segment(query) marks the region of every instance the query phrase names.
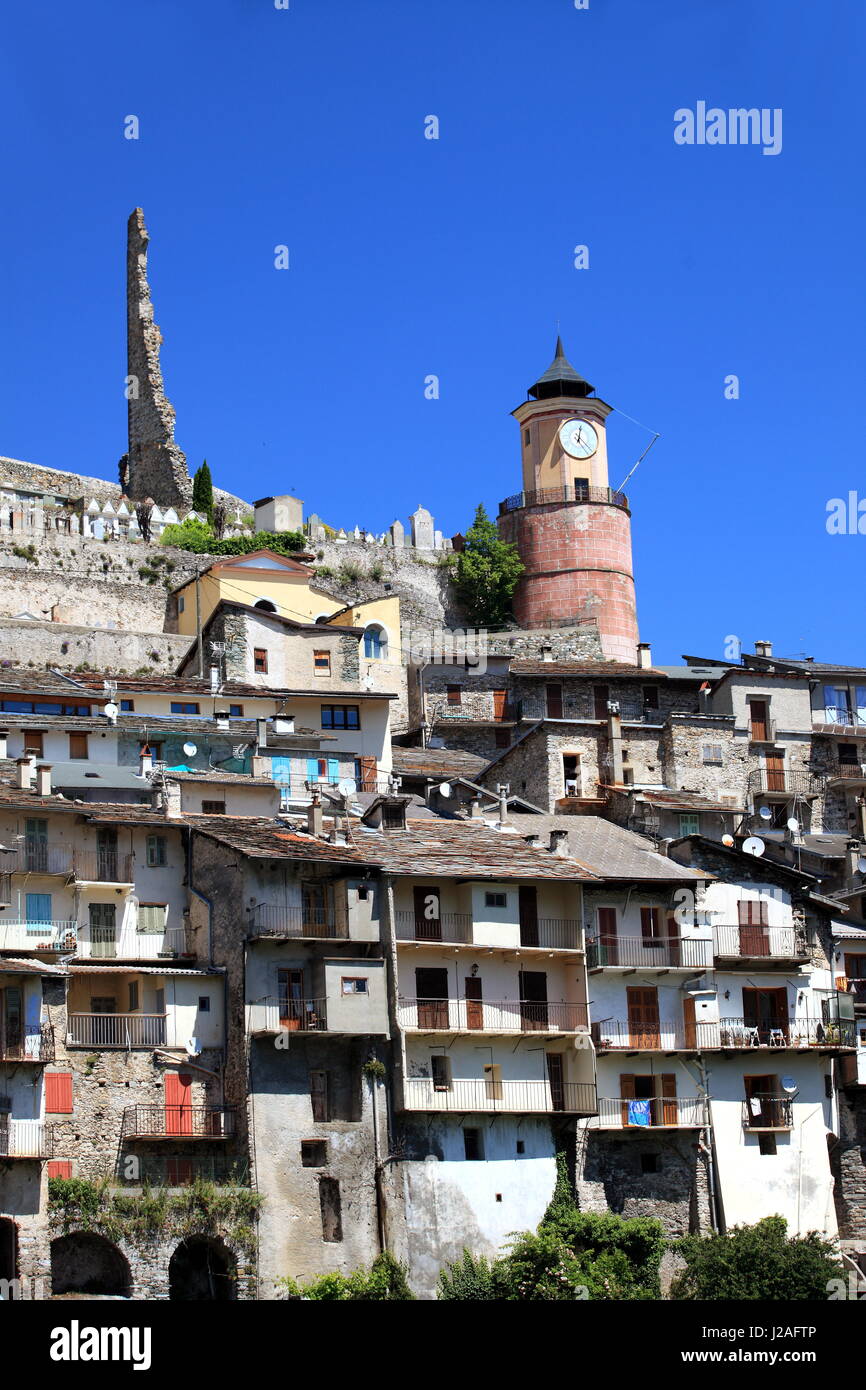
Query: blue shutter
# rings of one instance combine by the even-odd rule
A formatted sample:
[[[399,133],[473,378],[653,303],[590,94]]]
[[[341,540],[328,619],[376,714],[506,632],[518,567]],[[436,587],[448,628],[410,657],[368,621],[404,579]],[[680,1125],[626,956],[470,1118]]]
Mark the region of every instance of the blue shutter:
[[[52,895],[41,893],[26,893],[26,908],[27,932],[44,934],[45,928],[51,922],[52,906]]]
[[[328,758],[328,778],[329,782],[336,783],[340,780],[339,771],[339,761],[335,758]]]
[[[319,781],[318,760],[314,758],[307,758],[307,780],[311,782]]]

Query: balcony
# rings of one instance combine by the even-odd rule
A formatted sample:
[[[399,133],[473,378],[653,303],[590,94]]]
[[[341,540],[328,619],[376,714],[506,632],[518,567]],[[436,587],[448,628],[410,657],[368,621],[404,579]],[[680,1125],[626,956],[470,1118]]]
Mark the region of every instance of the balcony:
[[[67,1045],[71,1047],[142,1049],[165,1046],[166,1040],[166,1014],[116,1013],[69,1013],[68,1018],[68,1034]]]
[[[106,959],[151,960],[163,958],[174,958],[185,953],[186,944],[185,931],[182,927],[168,928],[160,932],[139,932],[132,928],[118,930],[110,926],[84,924],[79,927],[76,954],[81,959]]]
[[[10,919],[0,915],[0,950],[29,951],[75,951],[78,926],[77,921],[68,919],[46,920]]]
[[[53,1027],[47,1024],[19,1033],[11,1033],[8,1023],[5,1036],[0,1032],[0,1062],[27,1063],[38,1064],[55,1061],[54,1035]]]
[[[786,1131],[792,1129],[793,1125],[792,1099],[788,1097],[765,1095],[756,1095],[742,1101],[742,1122],[744,1130],[761,1132],[772,1131]]]
[[[24,846],[13,853],[2,855],[2,868],[4,872],[45,875],[71,876],[72,870],[73,851],[71,847],[55,845],[39,840],[25,842]]]
[[[455,1080],[446,1086],[438,1086],[429,1078],[411,1078],[404,1083],[404,1109],[412,1111],[502,1113],[564,1113],[591,1115],[596,1111],[596,1094],[594,1084],[586,1082],[565,1082],[552,1086],[548,1080],[521,1081],[497,1080]]]
[[[326,1001],[322,999],[279,999],[275,997],[269,997],[254,1002],[249,1007],[249,1031],[253,1034],[279,1034],[285,1030],[306,1033],[327,1031]]]
[[[410,911],[396,912],[396,937],[398,941],[481,945],[489,949],[496,946],[492,941],[477,941],[475,928],[479,925],[486,934],[500,926],[502,931],[502,949],[512,950],[517,947],[553,950],[581,950],[581,925],[578,919],[566,919],[543,917],[519,925],[519,940],[505,940],[505,931],[517,931],[518,923],[505,922],[501,924],[475,923],[471,913],[445,913],[434,919],[426,919]]]
[[[225,1139],[233,1137],[235,1130],[235,1110],[201,1105],[136,1105],[123,1110],[122,1135],[123,1140],[144,1139]]]
[[[348,929],[345,921],[338,921],[336,915],[323,909],[300,907],[284,907],[261,904],[251,909],[248,930],[250,936],[295,939],[348,939]]]
[[[628,498],[624,493],[605,487],[574,483],[570,486],[530,491],[524,491],[506,498],[499,504],[499,516],[504,514],[527,507],[555,504],[566,502],[606,504],[628,509]]]
[[[770,965],[791,963],[798,964],[807,961],[809,957],[807,940],[792,927],[780,927],[764,925],[722,925],[713,927],[713,947],[716,960],[728,966],[738,963]]]
[[[704,1123],[704,1105],[701,1098],[657,1097],[641,1100],[621,1098],[598,1098],[598,1115],[590,1120],[588,1127],[592,1129],[635,1130],[642,1132],[649,1128],[701,1128]]]
[[[866,787],[866,764],[844,762],[837,762],[827,771],[827,784],[833,786],[839,786],[853,790]]]
[[[134,884],[134,858],[132,854],[123,854],[115,851],[101,850],[89,851],[76,849],[73,853],[73,877],[80,882],[123,884]]]
[[[43,1121],[35,1120],[14,1119],[5,1115],[0,1115],[0,1159],[45,1159],[51,1157],[51,1130]]]
[[[588,1005],[580,1003],[528,1001],[487,1001],[467,999],[401,999],[398,1003],[398,1024],[407,1032],[440,1032],[463,1033],[482,1032],[502,1034],[523,1033],[574,1033],[588,1029]]]
[[[627,970],[663,970],[680,969],[688,971],[710,969],[713,962],[712,942],[707,938],[652,938],[615,936],[590,939],[587,943],[587,967],[590,971],[605,968],[615,968]]]
[[[209,1145],[191,1154],[174,1152],[169,1156],[152,1155],[146,1152],[137,1152],[135,1165],[128,1164],[128,1153],[120,1154],[115,1175],[118,1184],[126,1189],[137,1189],[145,1185],[153,1187],[186,1187],[197,1181],[206,1181],[225,1186],[249,1187],[249,1168],[247,1160],[234,1158],[221,1152],[208,1151]]]
[[[822,710],[813,710],[813,732],[826,733],[837,733],[845,737],[850,731],[866,731],[866,710],[856,710],[848,705],[843,706],[827,706]]]
[[[753,1023],[741,1017],[689,1024],[663,1020],[631,1022],[610,1019],[592,1023],[591,1036],[599,1052],[611,1050],[664,1052],[718,1050],[791,1050],[853,1048],[856,1042],[854,1020],[843,1019],[831,1022],[810,1018]]]
[[[788,799],[797,796],[812,798],[819,796],[824,789],[824,778],[807,772],[799,771],[758,769],[750,772],[748,779],[748,790],[751,797],[765,796]]]

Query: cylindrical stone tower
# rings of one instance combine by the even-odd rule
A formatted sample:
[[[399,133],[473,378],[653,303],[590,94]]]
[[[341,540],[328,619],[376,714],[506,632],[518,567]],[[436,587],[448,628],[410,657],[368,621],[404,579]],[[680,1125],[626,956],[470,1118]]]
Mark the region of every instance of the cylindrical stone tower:
[[[501,502],[498,521],[501,537],[515,543],[526,568],[515,595],[515,617],[523,628],[559,627],[595,618],[604,656],[633,665],[637,662],[638,631],[632,561],[630,513],[626,496],[609,488],[606,441],[606,419],[612,408],[593,394],[594,388],[568,363],[559,338],[552,366],[528,390],[528,399],[513,412],[522,432],[523,491]]]

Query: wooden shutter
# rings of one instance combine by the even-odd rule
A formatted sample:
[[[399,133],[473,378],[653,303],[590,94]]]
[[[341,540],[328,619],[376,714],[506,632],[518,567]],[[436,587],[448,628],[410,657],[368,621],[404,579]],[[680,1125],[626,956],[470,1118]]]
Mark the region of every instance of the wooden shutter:
[[[635,1099],[635,1079],[634,1074],[620,1074],[621,1121],[623,1127],[627,1126],[629,1122],[628,1111],[628,1101]]]
[[[676,1125],[678,1120],[676,1097],[677,1093],[676,1084],[676,1075],[672,1073],[662,1073],[660,1078],[661,1082],[661,1093],[662,1125]]]
[[[617,909],[610,907],[599,907],[597,911],[597,921],[601,952],[600,963],[604,965],[618,965],[617,936]]]
[[[47,1073],[45,1077],[45,1109],[47,1113],[73,1113],[73,1096],[72,1073]]]
[[[321,1070],[316,1070],[309,1073],[311,1105],[313,1120],[317,1122],[327,1122],[329,1118],[328,1072]]]
[[[641,907],[640,911],[641,923],[641,934],[645,944],[657,942],[660,938],[659,923],[659,909],[655,907]]]
[[[54,1160],[48,1162],[48,1178],[62,1178],[69,1179],[72,1175],[72,1165],[70,1160]]]
[[[560,684],[548,684],[546,687],[546,709],[547,717],[553,719],[561,719],[563,716],[563,710],[562,687]]]

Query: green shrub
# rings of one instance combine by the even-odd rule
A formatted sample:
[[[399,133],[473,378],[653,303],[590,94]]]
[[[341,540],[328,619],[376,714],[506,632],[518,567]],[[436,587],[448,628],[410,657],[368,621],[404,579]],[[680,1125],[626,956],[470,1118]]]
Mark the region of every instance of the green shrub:
[[[787,1237],[787,1221],[780,1216],[770,1216],[751,1226],[734,1227],[729,1233],[705,1237],[689,1236],[679,1241],[675,1247],[686,1261],[686,1268],[672,1283],[670,1297],[675,1300],[725,1300],[826,1301],[828,1281],[843,1276],[843,1269],[833,1246],[814,1231],[802,1237]]]
[[[386,1251],[378,1256],[369,1270],[361,1268],[348,1275],[337,1273],[328,1274],[301,1286],[289,1277],[277,1282],[290,1298],[318,1301],[413,1301],[414,1296],[408,1286],[405,1267],[397,1261],[391,1253]]]

